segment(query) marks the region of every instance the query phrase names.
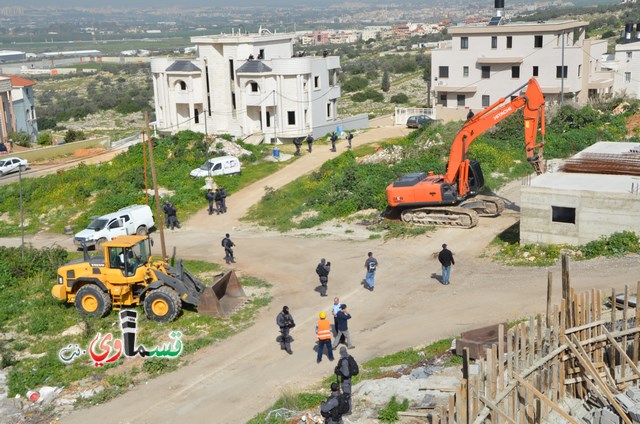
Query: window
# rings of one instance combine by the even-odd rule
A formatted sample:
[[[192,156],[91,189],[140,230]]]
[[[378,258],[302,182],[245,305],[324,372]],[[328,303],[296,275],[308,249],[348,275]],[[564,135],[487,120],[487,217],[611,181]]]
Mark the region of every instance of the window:
[[[481,69],[481,76],[483,79],[487,79],[490,78],[490,66],[482,66]]]
[[[185,91],[187,88],[186,82],[182,81],[179,81],[178,83],[180,87],[180,90]]]
[[[482,107],[486,107],[490,106],[490,96],[488,95],[482,95]]]
[[[232,106],[235,111],[236,108],[236,98],[235,93],[231,93],[231,96]]]
[[[259,55],[258,55],[257,59],[262,60],[266,59],[265,58],[265,51],[264,49],[260,49],[259,51]]]
[[[331,103],[327,103],[327,118],[331,118],[332,114],[331,111],[332,113],[332,107]]]
[[[579,64],[578,67],[578,75],[576,76],[580,77],[581,75],[581,66],[583,65]]]
[[[449,67],[447,66],[439,66],[439,77],[442,78],[448,78],[449,76]]]
[[[541,35],[538,35],[534,36],[534,47],[537,48],[542,48],[543,46],[543,36]]]
[[[109,223],[109,227],[107,228],[111,229],[118,228],[122,227],[122,223],[119,219],[115,219],[115,220]]]
[[[512,47],[512,36],[507,36],[506,39],[506,47],[507,49],[511,49]]]
[[[511,69],[511,77],[514,78],[519,78],[520,76],[520,66],[512,66]]]
[[[229,63],[230,79],[233,81],[235,79],[234,70],[234,64],[233,59],[229,59]]]
[[[195,124],[199,124],[199,112],[197,108],[194,108],[194,122]]]
[[[289,111],[287,112],[288,120],[288,125],[295,125],[295,111]]]
[[[462,107],[466,106],[465,105],[465,95],[463,94],[458,94],[457,97],[457,106]]]
[[[497,36],[492,36],[491,39],[491,48],[493,49],[497,49],[497,44],[498,44],[497,40]]]
[[[314,89],[319,89],[320,87],[320,85],[319,76],[314,76]]]
[[[271,127],[271,116],[270,111],[266,111],[266,127]]]
[[[461,37],[460,40],[460,48],[463,49],[468,49],[468,37]]]
[[[251,92],[258,92],[258,83],[256,82],[251,82]]]
[[[468,77],[469,75],[469,68],[468,66],[464,66],[463,69],[463,77]]]
[[[565,67],[559,66],[557,66],[556,69],[556,78],[567,78],[568,72],[568,66],[563,66]]]
[[[539,75],[539,70],[538,66],[533,66],[533,69],[532,74],[534,77],[538,77]]]
[[[627,61],[631,59],[632,57],[632,53],[633,52],[630,51],[626,52],[626,55]]]
[[[631,81],[631,72],[625,72],[624,77],[626,83],[630,83]]]
[[[552,222],[567,223],[575,224],[575,208],[566,207],[562,207],[552,206]]]
[[[440,104],[446,107],[447,105],[447,93],[441,93],[439,97],[439,100]]]

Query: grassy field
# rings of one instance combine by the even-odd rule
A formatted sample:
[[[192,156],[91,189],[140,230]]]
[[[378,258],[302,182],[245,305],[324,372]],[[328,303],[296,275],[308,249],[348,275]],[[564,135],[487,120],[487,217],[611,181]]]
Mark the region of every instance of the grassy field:
[[[174,331],[182,332],[183,352],[177,359],[126,359],[122,357],[112,364],[95,368],[87,355],[65,366],[57,355],[64,346],[77,345],[86,348],[97,333],[112,333],[119,338],[117,311],[112,311],[106,318],[94,319],[81,316],[72,305],[59,302],[52,297],[50,291],[55,282],[55,269],[69,257],[63,249],[28,249],[24,260],[20,258],[20,249],[0,248],[0,255],[11,263],[0,264],[1,288],[3,295],[0,301],[0,329],[5,336],[0,343],[1,368],[10,366],[8,386],[10,397],[45,385],[75,389],[80,386],[89,387],[102,385],[106,388],[100,395],[84,401],[83,404],[102,402],[127,390],[131,384],[136,384],[147,378],[175,369],[188,361],[188,354],[245,329],[252,324],[258,310],[270,303],[269,284],[256,278],[241,278],[242,286],[251,293],[245,306],[228,319],[202,316],[192,309],[184,309],[182,314],[175,322],[160,323],[138,318],[138,343],[151,347],[171,341],[170,334]],[[207,283],[220,269],[218,265],[204,262],[187,260],[184,265]],[[136,308],[143,317],[142,308]]]

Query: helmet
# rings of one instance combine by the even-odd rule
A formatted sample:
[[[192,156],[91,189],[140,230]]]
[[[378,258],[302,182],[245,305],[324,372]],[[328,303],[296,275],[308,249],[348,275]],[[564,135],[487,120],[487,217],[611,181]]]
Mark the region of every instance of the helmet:
[[[326,313],[323,311],[319,313],[319,318],[321,319],[325,319],[326,317]]]

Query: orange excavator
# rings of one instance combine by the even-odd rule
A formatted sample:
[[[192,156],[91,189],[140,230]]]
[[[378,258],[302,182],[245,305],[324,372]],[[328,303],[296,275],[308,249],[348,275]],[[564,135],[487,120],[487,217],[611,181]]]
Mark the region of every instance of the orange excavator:
[[[480,135],[520,109],[524,109],[524,126],[525,148],[527,159],[538,175],[543,172],[543,153],[545,129],[544,112],[544,97],[537,80],[533,78],[526,83],[469,119],[464,125],[453,141],[445,175],[437,175],[432,172],[405,174],[386,188],[386,194],[389,205],[401,211],[401,219],[405,222],[422,225],[447,226],[462,228],[471,228],[478,224],[478,216],[498,216],[504,209],[504,202],[499,198],[478,195],[485,182],[479,162],[466,157],[471,144]],[[508,102],[506,100],[526,87],[526,91]],[[541,143],[537,142],[538,130],[541,136]]]

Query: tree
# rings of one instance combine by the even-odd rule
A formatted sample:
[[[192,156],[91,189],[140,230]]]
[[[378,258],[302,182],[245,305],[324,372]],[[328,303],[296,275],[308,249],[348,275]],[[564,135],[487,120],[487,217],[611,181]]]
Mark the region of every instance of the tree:
[[[390,80],[388,71],[385,71],[382,78],[381,88],[383,92],[388,92],[390,88]]]

